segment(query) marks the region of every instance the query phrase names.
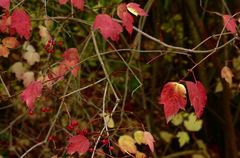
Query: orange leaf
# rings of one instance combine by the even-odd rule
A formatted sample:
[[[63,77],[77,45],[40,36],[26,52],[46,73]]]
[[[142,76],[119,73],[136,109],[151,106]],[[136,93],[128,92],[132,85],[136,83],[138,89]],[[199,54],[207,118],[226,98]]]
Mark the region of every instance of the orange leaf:
[[[17,48],[19,45],[19,43],[17,39],[15,38],[17,37],[7,37],[2,40],[3,45],[7,47],[8,48]]]
[[[0,56],[6,57],[7,58],[9,54],[9,50],[6,46],[2,45],[0,45]]]

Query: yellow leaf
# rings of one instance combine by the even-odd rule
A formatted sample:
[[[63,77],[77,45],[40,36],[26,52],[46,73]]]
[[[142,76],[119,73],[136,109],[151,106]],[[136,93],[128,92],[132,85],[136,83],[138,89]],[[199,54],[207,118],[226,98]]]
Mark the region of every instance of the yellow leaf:
[[[188,133],[184,131],[179,131],[181,132],[178,132],[176,136],[178,139],[178,141],[181,148],[183,146],[190,141],[190,139]]]
[[[137,152],[135,156],[137,158],[147,158],[146,154],[138,151]]]
[[[204,158],[206,157],[200,154],[195,154],[191,156],[193,157],[191,158]]]
[[[134,139],[130,136],[128,135],[123,135],[121,136],[120,136],[118,140],[118,144],[122,152],[125,152],[135,154],[137,153],[137,147],[136,147]]]
[[[167,143],[171,143],[172,138],[174,137],[173,134],[170,133],[166,131],[160,131],[160,136],[162,140],[163,138],[163,142],[164,141]]]
[[[191,113],[188,117],[188,118],[189,119],[184,121],[184,125],[187,130],[193,132],[195,132],[199,131],[202,127],[202,125],[203,121],[199,119],[198,121],[197,118],[195,114],[193,113]]]
[[[179,113],[174,116],[173,117],[171,121],[173,125],[177,126],[181,124],[182,124],[183,120],[183,112],[181,112]]]
[[[144,133],[143,131],[137,130],[139,131],[135,131],[133,135],[134,135],[134,138],[137,143],[137,144],[141,145],[142,143],[145,144]]]
[[[115,126],[114,120],[113,120],[111,116],[110,118],[110,114],[106,113],[108,114],[105,114],[104,118],[104,122],[107,124],[108,128],[114,128]]]

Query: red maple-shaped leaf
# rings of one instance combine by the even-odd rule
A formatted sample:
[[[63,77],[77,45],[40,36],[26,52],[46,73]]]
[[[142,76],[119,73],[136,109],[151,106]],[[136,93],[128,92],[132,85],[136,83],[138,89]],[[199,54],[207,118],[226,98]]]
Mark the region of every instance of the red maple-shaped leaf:
[[[22,9],[15,9],[12,14],[11,19],[11,29],[15,30],[20,36],[20,37],[24,37],[27,40],[29,40],[31,31],[31,24],[29,15]]]
[[[164,85],[164,86],[160,96],[159,104],[163,104],[164,106],[164,113],[168,123],[174,115],[176,115],[180,108],[181,109],[185,109],[186,103],[187,103],[186,96],[186,88],[182,84],[175,82],[169,82]]]
[[[78,154],[83,154],[87,152],[90,146],[90,143],[88,139],[84,136],[80,134],[80,135],[73,136],[68,139],[68,143],[69,143],[67,146],[67,153],[71,155],[75,153],[76,152],[80,153]]]
[[[188,92],[189,97],[191,104],[194,108],[196,116],[199,118],[200,118],[203,112],[203,110],[206,104],[207,98],[206,91],[203,85],[200,81],[196,81],[196,83],[190,81],[186,81],[186,84]]]
[[[234,18],[231,17],[233,16],[228,15],[224,15],[222,16],[224,25],[226,27],[226,31],[227,30],[234,34],[235,33],[237,32],[237,26],[236,22]]]
[[[128,11],[135,15],[136,16],[140,15],[141,16],[147,16],[147,14],[141,7],[140,9],[140,5],[136,3],[128,3],[127,6]]]
[[[67,0],[59,0],[59,2],[58,0],[59,4],[63,5],[67,3],[69,1]]]
[[[10,0],[0,0],[0,7],[5,8],[3,9],[9,10],[10,4]]]
[[[78,66],[80,59],[79,61],[78,50],[75,48],[70,48],[66,50],[63,55],[64,60],[60,63],[58,71],[58,75],[60,76],[64,75],[67,71],[71,71],[72,74],[76,77],[78,72],[80,68],[79,65]]]
[[[29,109],[29,111],[33,111],[34,107],[34,103],[37,98],[41,96],[42,92],[42,88],[43,88],[42,82],[38,81],[33,81],[35,82],[31,82],[26,88],[20,96],[22,101],[25,102],[26,102],[26,104]]]
[[[109,37],[110,38],[114,41],[117,41],[119,39],[119,35],[122,31],[122,28],[120,24],[119,24],[110,17],[109,15],[105,14],[101,14],[97,15],[94,21],[94,22],[93,26],[94,30],[99,29],[100,31],[100,32],[106,41]]]
[[[84,7],[84,0],[71,0],[72,5],[78,9],[82,11]]]

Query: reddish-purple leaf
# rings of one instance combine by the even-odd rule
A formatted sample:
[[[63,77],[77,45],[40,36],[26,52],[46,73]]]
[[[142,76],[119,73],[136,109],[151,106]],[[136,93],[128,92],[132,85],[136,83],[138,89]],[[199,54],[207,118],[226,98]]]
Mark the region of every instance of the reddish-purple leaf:
[[[0,7],[5,8],[3,9],[9,10],[10,4],[10,0],[0,0]]]
[[[117,41],[119,39],[119,35],[122,31],[122,28],[120,24],[119,24],[110,17],[109,15],[105,14],[100,14],[96,16],[93,26],[94,30],[99,29],[100,31],[100,32],[106,41],[109,37],[114,41]]]
[[[164,86],[160,96],[159,104],[163,104],[164,106],[164,113],[168,123],[174,115],[176,115],[180,108],[181,109],[185,109],[186,103],[187,103],[186,96],[186,89],[183,85],[176,82],[169,82],[164,85]]]
[[[69,0],[58,0],[59,4],[62,5],[66,4],[68,1]]]
[[[82,11],[84,7],[84,0],[71,0],[72,5],[78,9]]]
[[[207,98],[206,91],[203,85],[200,81],[196,81],[196,83],[190,81],[186,81],[186,84],[188,92],[189,97],[191,104],[194,108],[196,116],[199,118],[200,118],[203,112],[203,110],[206,104]]]
[[[29,15],[22,9],[15,9],[12,14],[11,19],[11,29],[15,30],[20,36],[21,37],[25,37],[26,41],[27,40],[30,38],[31,28],[31,24]]]
[[[234,34],[235,33],[237,32],[237,26],[236,21],[233,17],[232,19],[232,16],[228,15],[223,15],[222,18],[223,18],[223,22],[226,28],[226,30],[227,30]]]
[[[34,103],[37,98],[41,96],[42,92],[42,88],[43,88],[42,82],[38,81],[33,81],[35,82],[31,82],[26,88],[20,96],[22,101],[25,102],[26,102],[26,104],[29,109],[29,111],[33,111],[34,107]]]
[[[87,152],[90,146],[90,142],[89,141],[85,136],[81,135],[75,135],[77,136],[73,136],[68,139],[68,143],[69,143],[67,146],[67,153],[71,155],[75,153],[76,152],[80,153],[78,154],[83,154]]]
[[[147,16],[147,14],[141,7],[140,9],[140,5],[136,3],[128,3],[127,6],[128,11],[135,15],[136,16],[140,15],[141,16]]]

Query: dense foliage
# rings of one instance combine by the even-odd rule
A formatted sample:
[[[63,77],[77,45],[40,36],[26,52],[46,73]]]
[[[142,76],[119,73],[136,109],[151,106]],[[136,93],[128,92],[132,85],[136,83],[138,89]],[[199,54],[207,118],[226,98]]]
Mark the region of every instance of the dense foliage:
[[[132,1],[114,0],[48,0],[0,0],[0,113],[0,157],[50,157],[54,158],[73,157],[107,157],[166,158],[181,157],[204,158],[214,157],[237,158],[239,144],[239,113],[240,109],[239,100],[240,63],[239,50],[240,4],[238,0],[226,1],[222,0],[217,3],[213,1],[165,0]]]

